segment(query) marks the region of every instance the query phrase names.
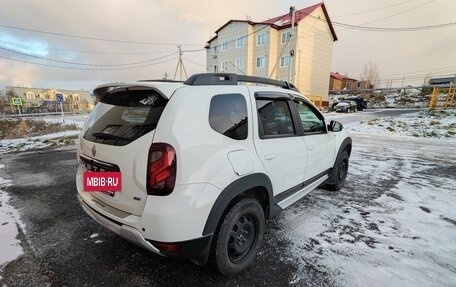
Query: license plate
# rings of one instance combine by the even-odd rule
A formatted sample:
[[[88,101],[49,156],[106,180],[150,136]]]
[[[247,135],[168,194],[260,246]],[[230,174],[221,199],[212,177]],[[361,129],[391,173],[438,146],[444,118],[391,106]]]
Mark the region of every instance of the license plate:
[[[87,171],[83,173],[84,187],[84,191],[95,192],[99,191],[108,193],[112,197],[114,192],[120,192],[122,188],[122,183],[121,172],[97,172]]]

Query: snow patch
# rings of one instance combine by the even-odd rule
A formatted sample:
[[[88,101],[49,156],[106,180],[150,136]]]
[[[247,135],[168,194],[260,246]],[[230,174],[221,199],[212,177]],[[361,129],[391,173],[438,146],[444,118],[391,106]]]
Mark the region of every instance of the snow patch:
[[[9,204],[10,197],[8,195],[4,190],[0,189],[0,244],[1,248],[0,257],[0,266],[1,266],[15,259],[23,254],[23,250],[20,245],[20,241],[16,238],[18,234],[18,224],[23,230],[25,225],[20,221],[20,217],[17,210]],[[13,183],[11,181],[0,178],[0,188],[6,187],[11,185]]]
[[[24,138],[18,139],[0,140],[0,154],[4,153],[13,152],[13,151],[17,152],[26,151],[45,148],[52,146],[59,145],[63,145],[68,144],[64,141],[58,141],[57,139],[76,137],[80,134],[80,130],[70,130],[66,131],[33,137]],[[81,129],[88,115],[79,115],[77,116],[71,116],[65,117],[64,122],[66,124],[74,124],[80,129]],[[54,116],[42,117],[37,116],[33,117],[28,117],[24,119],[32,120],[43,121],[51,123],[62,123],[63,119],[59,116]]]
[[[412,136],[415,137],[424,137],[453,140],[456,139],[456,110],[452,110],[430,111],[426,110],[415,113],[406,114],[394,117],[377,118],[355,125],[347,126],[347,129],[352,133],[358,133],[382,135]]]
[[[317,189],[302,202],[290,207],[279,216],[284,226],[281,235],[291,246],[290,255],[296,260],[298,269],[289,283],[300,285],[308,282],[309,270],[322,277],[327,276],[330,285],[343,286],[454,286],[456,279],[456,211],[454,207],[456,200],[456,177],[442,175],[440,171],[455,168],[456,145],[445,150],[439,148],[439,143],[445,145],[445,141],[385,136],[363,136],[361,141],[355,134],[350,168],[346,186],[336,194],[323,190]],[[436,148],[446,160],[434,157]]]

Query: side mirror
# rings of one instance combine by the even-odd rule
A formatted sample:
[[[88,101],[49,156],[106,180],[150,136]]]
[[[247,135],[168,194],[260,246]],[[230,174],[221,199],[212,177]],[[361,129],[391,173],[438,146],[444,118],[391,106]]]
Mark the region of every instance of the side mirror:
[[[343,127],[343,125],[339,122],[331,120],[330,124],[328,126],[328,130],[332,132],[338,132],[342,131]]]

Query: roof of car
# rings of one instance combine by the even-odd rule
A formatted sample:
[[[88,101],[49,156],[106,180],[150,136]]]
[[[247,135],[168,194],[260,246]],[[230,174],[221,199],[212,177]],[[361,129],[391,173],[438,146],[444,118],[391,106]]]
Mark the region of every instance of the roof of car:
[[[203,73],[199,74],[195,74],[188,78],[185,82],[168,80],[142,80],[134,82],[119,82],[104,84],[99,86],[94,89],[94,96],[100,100],[107,94],[114,90],[120,91],[125,90],[156,89],[164,96],[169,99],[174,93],[178,89],[184,86],[235,86],[249,83],[250,84],[260,85],[263,87],[268,86],[272,86],[276,89],[299,92],[295,86],[288,82],[259,77],[251,76],[239,75],[231,73]]]

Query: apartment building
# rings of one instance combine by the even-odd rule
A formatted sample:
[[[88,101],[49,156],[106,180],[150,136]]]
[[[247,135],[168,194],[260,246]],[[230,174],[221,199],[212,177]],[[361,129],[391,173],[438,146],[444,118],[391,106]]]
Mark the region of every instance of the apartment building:
[[[295,12],[295,36],[291,38],[292,32],[292,14],[288,13],[262,22],[255,22],[251,20],[230,20],[214,32],[216,35],[209,40],[206,45],[207,59],[207,72],[226,72],[264,77],[281,80],[290,80],[304,95],[321,97],[326,104],[328,100],[329,77],[331,65],[333,43],[337,38],[326,9],[324,3],[320,3]]]
[[[18,108],[11,104],[11,98],[21,98],[22,104],[21,108],[23,112],[55,112],[60,111],[60,104],[57,99],[60,94],[63,100],[62,107],[64,111],[81,112],[91,111],[94,107],[95,103],[92,97],[88,91],[78,90],[65,90],[40,88],[22,87],[6,86],[4,94],[5,102],[5,112],[16,112]]]

